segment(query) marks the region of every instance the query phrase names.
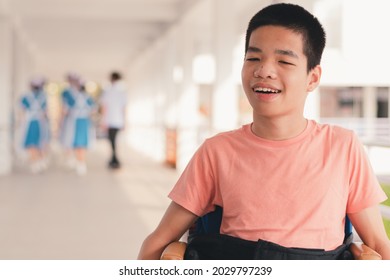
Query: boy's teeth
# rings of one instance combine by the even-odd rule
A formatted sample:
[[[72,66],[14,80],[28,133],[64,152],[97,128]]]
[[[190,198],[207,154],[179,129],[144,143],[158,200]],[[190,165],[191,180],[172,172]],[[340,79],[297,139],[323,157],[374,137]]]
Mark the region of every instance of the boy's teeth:
[[[261,87],[253,89],[257,92],[262,92],[273,93],[277,93],[280,91],[268,88],[262,88]]]

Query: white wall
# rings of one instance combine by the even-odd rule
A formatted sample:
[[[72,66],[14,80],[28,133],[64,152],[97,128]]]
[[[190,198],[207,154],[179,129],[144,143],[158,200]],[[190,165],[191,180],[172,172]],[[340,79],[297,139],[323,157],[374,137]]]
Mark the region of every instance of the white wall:
[[[11,99],[12,63],[12,44],[13,40],[12,27],[9,17],[7,15],[0,13],[0,101],[1,99],[0,106],[0,175],[8,173],[11,171],[12,164],[11,157],[11,105]]]

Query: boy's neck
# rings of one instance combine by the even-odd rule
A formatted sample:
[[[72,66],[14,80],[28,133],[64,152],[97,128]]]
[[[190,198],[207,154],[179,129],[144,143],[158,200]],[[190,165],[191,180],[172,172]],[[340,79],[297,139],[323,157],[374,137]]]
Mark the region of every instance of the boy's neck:
[[[307,126],[308,120],[302,116],[293,120],[291,117],[287,118],[267,119],[268,118],[257,119],[255,118],[253,122],[251,127],[252,131],[256,136],[269,140],[273,140],[278,141],[290,139],[295,137],[302,133]]]

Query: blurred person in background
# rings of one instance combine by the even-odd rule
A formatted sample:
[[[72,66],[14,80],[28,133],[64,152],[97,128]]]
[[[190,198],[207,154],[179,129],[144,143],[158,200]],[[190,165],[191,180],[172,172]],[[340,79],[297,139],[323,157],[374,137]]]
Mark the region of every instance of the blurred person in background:
[[[30,91],[22,96],[20,103],[23,111],[23,129],[24,133],[23,140],[23,146],[27,151],[28,153],[30,169],[32,173],[39,173],[47,168],[47,162],[45,158],[44,150],[46,149],[49,139],[49,126],[47,114],[47,105],[46,94],[44,90],[45,80],[43,77],[35,77],[30,82]]]
[[[124,85],[121,80],[122,80],[122,75],[118,72],[112,72],[110,75],[110,80],[111,84],[104,90],[101,100],[102,116],[102,124],[103,129],[107,131],[107,133],[111,148],[111,155],[110,160],[108,163],[108,167],[114,169],[120,168],[120,162],[117,155],[117,145],[116,141],[118,132],[125,128],[125,121],[127,98],[127,93]]]
[[[65,164],[70,168],[75,168],[76,161],[72,152],[72,137],[74,129],[73,122],[70,117],[70,108],[74,106],[75,102],[75,97],[77,90],[78,92],[80,78],[79,75],[73,72],[70,72],[66,75],[67,85],[62,92],[61,95],[62,108],[60,124],[60,142],[65,152],[65,158],[66,156]]]
[[[91,116],[95,107],[95,101],[89,96],[85,90],[85,82],[80,78],[77,79],[77,87],[72,93],[72,102],[68,104],[67,120],[68,126],[67,137],[69,137],[75,160],[74,167],[78,175],[85,175],[87,171],[86,156],[86,151],[90,146],[95,137],[94,136],[94,128],[91,120]]]

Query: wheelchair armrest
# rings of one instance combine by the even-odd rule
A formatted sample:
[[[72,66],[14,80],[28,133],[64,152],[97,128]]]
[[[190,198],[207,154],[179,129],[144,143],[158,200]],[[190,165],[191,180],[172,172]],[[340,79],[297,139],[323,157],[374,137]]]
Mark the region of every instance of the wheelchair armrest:
[[[350,250],[355,260],[380,260],[382,259],[381,255],[366,245],[361,242],[352,242],[350,246]]]
[[[175,242],[170,243],[164,250],[160,258],[160,260],[183,260],[185,251],[186,249],[187,243],[179,241],[175,241]]]

